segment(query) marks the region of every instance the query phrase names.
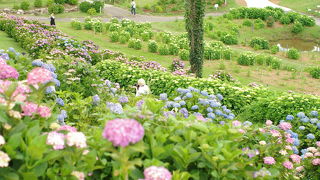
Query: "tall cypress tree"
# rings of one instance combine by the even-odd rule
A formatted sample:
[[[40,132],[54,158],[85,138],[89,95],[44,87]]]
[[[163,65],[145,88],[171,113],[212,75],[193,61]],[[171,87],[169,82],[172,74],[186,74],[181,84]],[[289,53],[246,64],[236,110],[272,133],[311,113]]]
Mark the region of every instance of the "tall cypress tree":
[[[203,23],[203,19],[205,15],[205,6],[206,0],[185,0],[185,7],[186,11],[185,13],[186,29],[188,33],[189,42],[190,46],[190,57],[191,71],[196,74],[197,77],[202,77],[203,60],[204,48],[203,36],[204,32]]]

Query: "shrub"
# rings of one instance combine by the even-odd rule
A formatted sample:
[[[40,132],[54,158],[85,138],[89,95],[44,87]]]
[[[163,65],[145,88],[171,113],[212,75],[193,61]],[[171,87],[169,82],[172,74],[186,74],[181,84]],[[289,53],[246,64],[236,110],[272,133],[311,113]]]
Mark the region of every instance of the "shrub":
[[[295,20],[299,22],[304,26],[310,26],[308,27],[314,26],[316,25],[315,20],[314,18],[306,16],[307,15],[301,15]]]
[[[267,26],[269,27],[273,27],[275,21],[274,17],[270,16],[266,19]]]
[[[158,50],[159,54],[162,55],[169,55],[169,48],[167,44],[160,44]]]
[[[96,15],[97,13],[96,9],[95,8],[91,8],[86,12],[90,15]]]
[[[153,12],[158,13],[162,13],[163,12],[163,8],[160,6],[157,5],[153,7]]]
[[[53,1],[57,4],[64,4],[65,2],[65,0],[55,0]]]
[[[299,59],[300,58],[300,54],[298,50],[294,48],[293,48],[289,49],[289,51],[287,53],[287,57],[291,59]]]
[[[21,7],[17,4],[14,4],[13,9],[15,10],[19,10],[20,8]]]
[[[115,31],[119,31],[121,27],[120,25],[115,23],[111,23],[109,27],[109,30],[110,32]]]
[[[54,4],[54,0],[47,0],[47,4],[46,4],[49,8],[49,6]]]
[[[209,76],[209,78],[214,79],[218,79],[225,82],[234,82],[236,81],[231,74],[224,71],[216,71],[215,73]]]
[[[29,10],[30,6],[30,3],[27,1],[22,1],[20,5],[20,8],[23,10]]]
[[[151,37],[150,38],[150,33],[148,32],[143,32],[141,35],[142,40],[144,41],[148,41]]]
[[[158,49],[158,45],[156,41],[152,40],[150,40],[148,44],[148,50],[149,52],[156,53]]]
[[[130,33],[125,31],[121,32],[119,36],[121,37],[119,37],[119,41],[122,45],[123,44],[127,43],[130,38]]]
[[[277,45],[273,45],[270,49],[272,54],[276,54],[277,53],[280,51],[279,47]]]
[[[269,49],[269,44],[268,40],[258,37],[254,37],[256,38],[251,39],[250,44],[251,47],[253,48],[258,45],[260,47],[262,48],[260,49]]]
[[[97,1],[93,1],[92,5],[92,9],[93,8],[97,11],[95,12],[102,13],[99,11],[102,11],[104,6],[104,2],[99,0],[100,1],[95,0]]]
[[[172,55],[178,55],[179,51],[179,49],[178,45],[174,43],[170,43],[169,46],[169,54]]]
[[[72,29],[73,28],[77,30],[81,30],[82,28],[82,23],[80,21],[74,20],[71,22]]]
[[[179,55],[180,59],[185,61],[189,60],[189,50],[183,49],[182,48],[179,52]]]
[[[247,66],[254,65],[255,61],[255,57],[254,54],[250,53],[244,53],[240,55],[237,60],[238,64],[241,65]]]
[[[66,3],[72,5],[77,5],[78,4],[78,0],[66,0]]]
[[[265,27],[265,24],[263,20],[259,19],[258,19],[254,21],[254,28],[257,29],[261,29]]]
[[[299,22],[295,22],[293,26],[292,27],[291,32],[295,34],[297,34],[303,31],[304,29],[303,25]]]
[[[233,45],[238,44],[238,40],[236,35],[230,34],[227,33],[227,34],[221,36],[220,40],[224,43],[228,45]]]
[[[134,49],[138,50],[142,49],[142,43],[140,39],[136,39],[135,43],[134,44]]]
[[[64,11],[64,6],[60,4],[54,4],[48,7],[48,11],[51,15],[51,13],[58,14],[65,12]]]
[[[310,75],[313,77],[311,78],[320,79],[320,67],[313,67],[309,70]]]
[[[280,19],[280,23],[283,24],[290,24],[291,23],[291,19],[286,15],[282,16]]]
[[[87,13],[87,12],[91,7],[92,9],[92,4],[90,2],[84,1],[80,3],[79,8],[81,12]]]
[[[246,26],[251,27],[253,23],[251,22],[253,21],[247,19],[243,21],[242,25]]]
[[[35,0],[34,3],[34,7],[38,8],[42,7],[43,3],[42,5],[42,0]]]
[[[110,38],[112,42],[118,42],[119,40],[119,33],[117,32],[111,32],[110,34]]]

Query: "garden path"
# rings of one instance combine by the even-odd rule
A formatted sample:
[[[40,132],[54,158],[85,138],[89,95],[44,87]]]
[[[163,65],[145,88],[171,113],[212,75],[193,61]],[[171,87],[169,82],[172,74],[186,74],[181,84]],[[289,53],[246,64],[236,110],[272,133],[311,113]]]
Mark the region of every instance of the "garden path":
[[[181,20],[185,18],[182,16],[160,16],[142,15],[138,14],[134,16],[128,10],[118,7],[116,7],[112,5],[106,5],[104,9],[104,12],[112,17],[121,18],[119,19],[125,18],[139,22],[166,22],[170,21]],[[247,2],[247,6],[250,7],[265,7],[269,5],[270,6],[271,5],[275,7],[279,7],[279,6],[267,0],[244,0]],[[30,16],[26,17],[26,18],[34,20],[44,21],[48,21],[48,17]],[[59,22],[71,22],[73,18],[57,18],[56,21]],[[206,16],[220,16],[224,14],[223,12],[219,12],[215,13],[207,13]],[[320,18],[315,18],[316,20],[316,24],[320,26]],[[101,19],[105,22],[109,21],[110,18],[103,18]],[[76,18],[83,22],[84,18],[83,18]],[[290,8],[285,8],[288,9]]]

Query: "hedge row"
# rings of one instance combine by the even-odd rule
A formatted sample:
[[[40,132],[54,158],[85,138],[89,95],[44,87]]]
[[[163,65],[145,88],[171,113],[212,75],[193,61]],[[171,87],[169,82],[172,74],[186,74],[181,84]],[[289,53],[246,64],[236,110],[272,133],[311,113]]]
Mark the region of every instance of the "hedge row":
[[[190,77],[175,76],[167,72],[164,72],[152,70],[145,70],[138,68],[129,66],[122,63],[111,60],[104,60],[96,65],[96,67],[100,72],[100,76],[109,80],[120,83],[123,87],[127,88],[135,84],[139,78],[143,78],[147,81],[153,94],[158,95],[162,93],[172,94],[177,88],[182,88],[193,87],[208,91],[210,93],[214,94],[221,93],[224,97],[223,103],[231,109],[237,114],[241,113],[250,114],[250,111],[255,120],[265,120],[266,118],[275,120],[283,118],[284,115],[301,111],[308,112],[312,110],[320,110],[320,98],[315,96],[299,94],[279,93],[264,88],[243,86],[235,83],[226,83],[219,80],[198,79]],[[257,112],[258,108],[262,112]],[[260,116],[255,117],[256,113]]]

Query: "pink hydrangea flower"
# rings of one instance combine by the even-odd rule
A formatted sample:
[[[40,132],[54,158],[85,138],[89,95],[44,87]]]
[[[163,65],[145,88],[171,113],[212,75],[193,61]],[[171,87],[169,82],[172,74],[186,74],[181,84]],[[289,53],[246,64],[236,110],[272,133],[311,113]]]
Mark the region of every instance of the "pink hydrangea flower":
[[[8,90],[9,86],[11,85],[11,81],[7,80],[1,80],[0,78],[0,93],[3,93]]]
[[[6,60],[5,60],[0,57],[0,66],[3,65],[7,65]]]
[[[5,140],[3,136],[1,134],[0,136],[0,146],[5,144]]]
[[[57,150],[64,149],[65,141],[64,134],[55,132],[55,131],[48,133],[47,139],[46,143],[49,145],[52,145],[54,150]]]
[[[22,115],[27,116],[32,116],[32,114],[36,113],[38,109],[38,105],[31,102],[26,102],[25,104],[21,106],[23,113]]]
[[[10,158],[5,152],[1,151],[0,152],[0,168],[7,167],[9,166]]]
[[[316,166],[319,165],[320,165],[320,159],[318,158],[312,160],[312,164]]]
[[[87,147],[86,140],[86,136],[81,132],[69,132],[66,136],[68,146],[74,146],[78,148],[83,148]]]
[[[300,163],[301,159],[301,157],[299,155],[293,154],[291,155],[290,156],[291,160],[296,163]]]
[[[313,157],[313,153],[308,152],[306,153],[305,154],[305,158],[312,157]]]
[[[283,130],[286,130],[284,131],[291,129],[292,127],[290,123],[286,122],[282,122],[277,126]]]
[[[272,157],[264,157],[264,163],[270,165],[272,165],[276,163],[275,159]]]
[[[314,147],[309,147],[308,146],[307,151],[314,153],[316,153],[318,150]]]
[[[43,68],[39,67],[32,70],[32,71],[28,73],[27,78],[27,83],[30,85],[36,85],[40,83],[43,84],[41,83],[46,83],[52,80],[53,78],[51,72]]]
[[[143,137],[144,135],[144,129],[142,125],[138,122],[136,120],[130,119],[114,119],[116,120],[112,120],[108,121],[106,125],[102,136],[112,142],[114,146],[120,146],[125,147],[129,145],[129,143],[136,143],[140,141]]]
[[[277,137],[281,136],[280,132],[276,130],[270,130],[269,132],[271,133],[273,137]]]
[[[151,166],[144,170],[144,174],[145,178],[144,180],[171,180],[172,176],[170,172],[165,168],[163,167]]]
[[[71,132],[77,132],[77,129],[74,127],[68,125],[64,125],[60,127],[60,129],[59,127],[57,131],[62,131],[63,130]]]
[[[239,129],[239,131],[238,129],[239,133],[244,134],[246,131],[243,129]]]
[[[298,172],[300,172],[305,168],[303,166],[300,166],[296,168],[297,173]]]
[[[273,123],[271,120],[267,120],[266,123],[267,126],[271,126]]]
[[[18,79],[19,75],[19,74],[16,69],[11,66],[10,66],[6,64],[1,64],[0,62],[0,79],[10,79],[8,78]]]
[[[316,143],[317,147],[320,147],[320,141],[317,141]]]
[[[287,138],[286,141],[288,143],[293,144],[294,142],[294,138]]]
[[[232,125],[236,127],[239,126],[241,126],[241,122],[237,120],[236,120],[232,122]]]
[[[47,118],[51,116],[51,109],[45,106],[39,106],[37,110],[38,114],[42,117]]]
[[[292,163],[289,161],[285,161],[285,163],[284,161],[282,165],[286,168],[289,169],[293,169],[293,163]]]

